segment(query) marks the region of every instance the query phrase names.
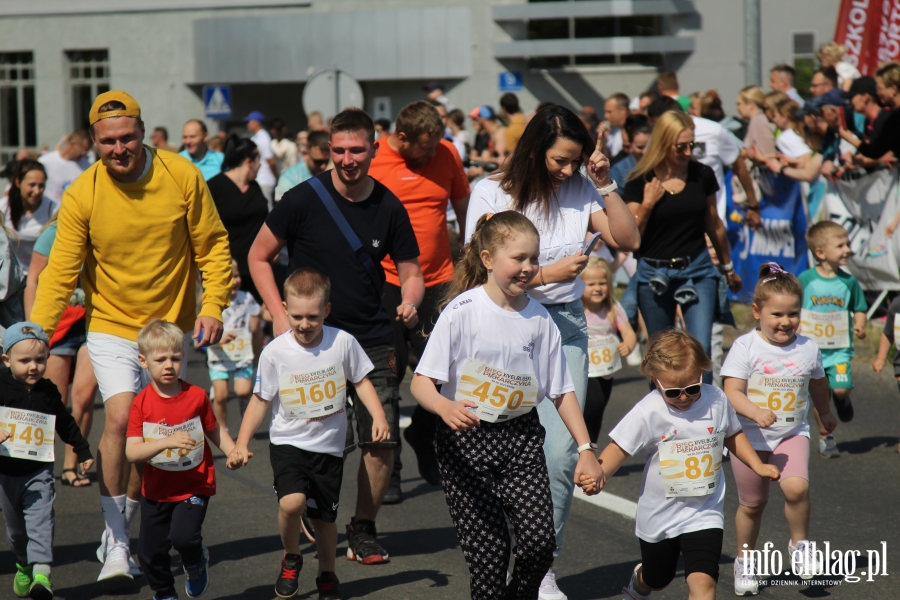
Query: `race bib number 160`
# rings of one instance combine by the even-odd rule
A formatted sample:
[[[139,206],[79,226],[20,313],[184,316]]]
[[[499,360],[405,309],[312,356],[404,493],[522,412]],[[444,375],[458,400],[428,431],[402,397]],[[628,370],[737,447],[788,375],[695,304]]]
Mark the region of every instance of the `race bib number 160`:
[[[309,419],[325,417],[343,410],[345,405],[346,391],[346,380],[342,363],[338,362],[326,367],[301,373],[279,373],[279,391],[284,417],[288,419]]]

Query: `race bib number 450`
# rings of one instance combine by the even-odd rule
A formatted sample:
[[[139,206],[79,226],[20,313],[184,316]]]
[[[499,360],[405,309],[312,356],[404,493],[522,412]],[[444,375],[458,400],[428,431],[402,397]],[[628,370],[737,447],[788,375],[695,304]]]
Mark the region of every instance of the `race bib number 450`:
[[[0,445],[0,456],[25,459],[43,462],[54,462],[55,416],[28,410],[6,407],[0,407],[0,428],[9,432],[10,436],[7,441]]]
[[[588,343],[589,365],[589,377],[597,377],[608,376],[618,371],[622,368],[621,356],[618,351],[619,341],[618,337],[611,335],[604,336],[594,336],[590,337]]]
[[[662,476],[667,498],[676,497],[690,497],[710,495],[717,491],[719,473],[721,466],[725,433],[717,433],[690,439],[659,443],[660,472]]]
[[[793,426],[803,421],[806,415],[807,407],[809,377],[795,376],[767,375],[758,373],[754,373],[749,376],[747,392],[748,398],[758,406],[773,411],[778,419],[777,425],[784,426]]]
[[[284,415],[288,419],[316,419],[328,416],[344,409],[347,385],[342,363],[338,362],[323,368],[301,373],[279,373],[279,393]]]
[[[530,412],[536,406],[538,385],[534,374],[517,374],[493,367],[485,363],[469,358],[465,363],[456,391],[455,400],[459,401],[466,400],[474,402],[479,405],[473,411],[480,419],[489,422],[507,421]]]
[[[205,439],[201,421],[199,416],[179,425],[171,426],[143,422],[143,434],[144,442],[151,442],[168,437],[175,433],[183,431],[188,433],[194,441],[194,446],[190,449],[166,449],[147,461],[153,466],[162,470],[176,472],[194,469],[202,462],[205,448]]]
[[[823,350],[846,348],[850,347],[849,326],[849,311],[816,312],[806,309],[801,309],[801,333],[810,338]]]

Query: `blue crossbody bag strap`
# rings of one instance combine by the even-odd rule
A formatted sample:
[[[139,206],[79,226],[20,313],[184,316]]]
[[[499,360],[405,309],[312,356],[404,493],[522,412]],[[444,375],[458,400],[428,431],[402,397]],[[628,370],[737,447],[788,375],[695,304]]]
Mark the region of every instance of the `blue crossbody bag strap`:
[[[361,263],[372,282],[373,286],[379,297],[383,296],[384,287],[373,260],[346,219],[325,187],[317,177],[312,177],[308,181],[329,213]]]

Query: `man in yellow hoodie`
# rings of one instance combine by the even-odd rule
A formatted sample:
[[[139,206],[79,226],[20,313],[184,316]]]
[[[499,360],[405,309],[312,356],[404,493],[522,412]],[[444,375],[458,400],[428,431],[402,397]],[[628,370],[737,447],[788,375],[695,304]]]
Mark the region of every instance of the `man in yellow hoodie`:
[[[217,343],[223,330],[221,311],[229,304],[232,283],[230,250],[227,236],[201,172],[186,159],[174,153],[143,146],[144,131],[139,103],[124,91],[109,91],[98,96],[89,112],[91,138],[100,158],[66,189],[59,213],[57,236],[46,269],[41,275],[31,317],[51,336],[80,277],[84,288],[89,352],[105,407],[105,423],[97,458],[101,500],[106,527],[98,556],[104,564],[98,580],[134,576],[136,565],[130,560],[128,526],[136,511],[140,477],[124,458],[125,436],[132,399],[149,381],[138,362],[137,333],[150,320],[158,317],[177,324],[186,334],[185,353],[188,349],[191,331],[199,346]],[[195,295],[197,267],[202,274],[203,294],[198,318]],[[185,355],[180,365],[183,378],[188,361]]]

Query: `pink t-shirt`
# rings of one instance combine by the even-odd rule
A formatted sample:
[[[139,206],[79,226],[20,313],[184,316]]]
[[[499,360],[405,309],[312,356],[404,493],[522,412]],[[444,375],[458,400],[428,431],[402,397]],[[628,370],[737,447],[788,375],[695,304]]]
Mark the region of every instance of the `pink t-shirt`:
[[[609,335],[616,335],[620,327],[628,321],[625,311],[618,301],[615,301],[615,321],[611,319],[605,307],[596,312],[590,311],[585,307],[585,315],[589,337],[597,337]]]

